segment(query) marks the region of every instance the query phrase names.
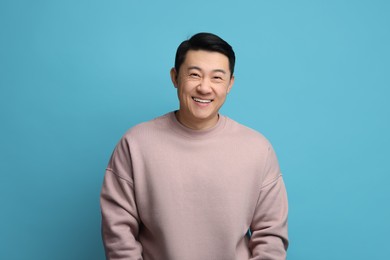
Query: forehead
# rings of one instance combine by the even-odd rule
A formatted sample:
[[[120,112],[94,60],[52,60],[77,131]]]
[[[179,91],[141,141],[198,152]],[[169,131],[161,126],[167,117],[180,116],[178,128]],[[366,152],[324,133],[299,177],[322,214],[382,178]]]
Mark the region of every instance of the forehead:
[[[214,52],[201,50],[189,50],[186,55],[183,65],[184,65],[188,68],[189,67],[198,67],[205,70],[210,69],[210,70],[221,69],[228,71],[229,71],[229,61],[227,56],[218,52]]]

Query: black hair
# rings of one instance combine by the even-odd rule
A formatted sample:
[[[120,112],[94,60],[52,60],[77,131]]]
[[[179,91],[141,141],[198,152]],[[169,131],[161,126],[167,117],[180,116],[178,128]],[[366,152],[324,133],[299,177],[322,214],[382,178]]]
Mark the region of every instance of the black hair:
[[[190,50],[202,50],[214,52],[218,52],[228,57],[229,63],[229,67],[232,77],[234,72],[235,60],[235,54],[232,48],[228,43],[218,36],[214,34],[210,33],[202,32],[203,33],[198,33],[194,35],[189,39],[184,41],[179,45],[176,53],[175,62],[175,68],[178,74],[181,65],[182,65],[186,57],[187,52]]]

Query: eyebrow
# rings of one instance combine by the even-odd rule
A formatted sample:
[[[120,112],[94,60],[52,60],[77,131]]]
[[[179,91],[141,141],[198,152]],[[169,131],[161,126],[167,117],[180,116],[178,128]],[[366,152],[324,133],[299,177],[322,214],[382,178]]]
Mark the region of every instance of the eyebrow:
[[[194,69],[197,70],[202,71],[202,69],[200,67],[196,66],[191,66],[187,68],[189,69],[188,70]],[[213,72],[219,72],[225,74],[227,74],[225,70],[221,69],[214,69]]]

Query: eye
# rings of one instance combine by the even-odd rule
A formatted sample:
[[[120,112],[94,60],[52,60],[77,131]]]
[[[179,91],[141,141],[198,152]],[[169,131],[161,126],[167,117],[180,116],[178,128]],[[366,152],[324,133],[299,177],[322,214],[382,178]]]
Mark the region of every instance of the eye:
[[[201,76],[197,73],[194,72],[189,74],[191,76],[189,77],[198,78]]]
[[[223,80],[222,76],[213,76],[213,80],[218,81],[222,81]]]

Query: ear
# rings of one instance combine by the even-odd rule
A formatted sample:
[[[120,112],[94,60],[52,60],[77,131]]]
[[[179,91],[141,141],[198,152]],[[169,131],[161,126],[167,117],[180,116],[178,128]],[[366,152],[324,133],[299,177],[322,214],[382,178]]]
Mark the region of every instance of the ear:
[[[178,86],[178,76],[177,72],[175,68],[172,68],[170,71],[171,80],[175,88],[179,87]]]
[[[233,86],[235,78],[233,74],[230,79],[229,85],[227,89],[227,92],[228,94]]]

